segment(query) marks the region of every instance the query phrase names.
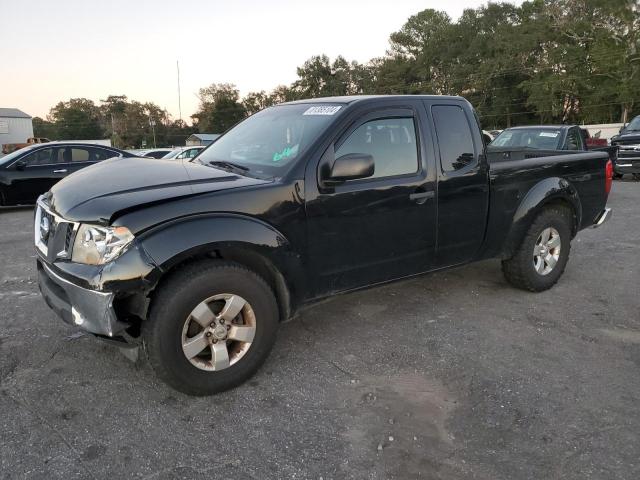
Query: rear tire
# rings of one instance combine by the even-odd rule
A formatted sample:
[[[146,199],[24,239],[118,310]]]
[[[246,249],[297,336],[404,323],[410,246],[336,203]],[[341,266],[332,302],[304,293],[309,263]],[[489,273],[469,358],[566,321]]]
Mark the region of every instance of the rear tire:
[[[211,260],[185,267],[174,274],[156,290],[150,309],[149,317],[143,324],[143,336],[146,353],[151,365],[158,376],[173,388],[189,395],[209,395],[235,387],[253,375],[264,362],[275,342],[279,321],[279,316],[276,298],[267,283],[255,273],[238,264],[216,260]]]
[[[520,245],[512,257],[502,261],[502,270],[507,281],[515,287],[529,291],[538,292],[549,289],[558,281],[564,270],[568,261],[570,250],[572,214],[568,208],[560,206],[554,206],[545,209],[537,216],[529,228]]]

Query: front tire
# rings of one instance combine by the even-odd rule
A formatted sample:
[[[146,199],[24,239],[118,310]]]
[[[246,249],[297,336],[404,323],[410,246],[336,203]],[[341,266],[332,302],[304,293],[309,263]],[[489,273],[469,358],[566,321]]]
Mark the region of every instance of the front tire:
[[[543,210],[534,220],[514,255],[510,258],[502,261],[503,274],[509,283],[518,288],[530,291],[537,292],[549,289],[558,281],[564,270],[568,261],[570,250],[572,213],[566,208],[561,206],[554,206]]]
[[[211,260],[198,264],[190,265],[180,270],[159,287],[151,304],[149,317],[143,324],[143,337],[148,359],[157,375],[175,389],[190,395],[209,395],[235,387],[251,377],[265,361],[275,341],[280,319],[276,299],[267,283],[260,276],[238,264],[216,260]]]

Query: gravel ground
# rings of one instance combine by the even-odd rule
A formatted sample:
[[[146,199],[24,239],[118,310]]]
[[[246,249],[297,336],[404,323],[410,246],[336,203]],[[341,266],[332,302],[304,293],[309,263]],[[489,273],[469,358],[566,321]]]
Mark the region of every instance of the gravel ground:
[[[259,374],[240,388],[209,398],[189,398],[159,383],[146,363],[133,364],[113,348],[82,335],[56,318],[38,294],[35,275],[30,209],[3,209],[0,214],[0,478],[102,478],[341,479],[640,479],[640,316],[637,302],[640,292],[640,183],[616,181],[609,204],[615,216],[602,229],[582,231],[574,242],[570,262],[560,283],[548,292],[533,295],[507,286],[495,260],[332,299],[305,310],[297,319],[283,325],[275,350]]]

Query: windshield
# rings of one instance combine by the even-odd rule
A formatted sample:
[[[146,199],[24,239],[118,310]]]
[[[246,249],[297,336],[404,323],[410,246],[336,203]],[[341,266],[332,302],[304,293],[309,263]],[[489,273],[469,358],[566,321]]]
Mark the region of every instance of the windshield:
[[[636,116],[627,126],[625,129],[627,131],[640,131],[640,116]]]
[[[276,177],[283,175],[286,171],[320,135],[331,122],[334,117],[341,109],[339,105],[305,104],[281,105],[265,109],[253,115],[233,128],[196,157],[196,161],[206,165],[212,162],[228,162],[247,168],[252,174]]]
[[[161,158],[165,159],[169,159],[174,158],[180,154],[184,149],[182,148],[177,148],[168,153]]]
[[[523,147],[537,149],[558,149],[561,136],[561,132],[559,129],[519,128],[517,129],[508,129],[499,134],[490,145],[501,147]]]
[[[10,163],[19,156],[37,147],[42,145],[35,144],[35,145],[28,146],[17,150],[0,158],[0,165],[6,165]]]

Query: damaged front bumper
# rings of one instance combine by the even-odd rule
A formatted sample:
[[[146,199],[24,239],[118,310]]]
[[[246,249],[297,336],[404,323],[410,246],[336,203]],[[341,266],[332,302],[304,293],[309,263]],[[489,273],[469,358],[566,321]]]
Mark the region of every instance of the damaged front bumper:
[[[37,268],[39,288],[48,306],[64,321],[69,324],[74,324],[91,333],[112,337],[127,328],[129,324],[118,320],[113,306],[114,292],[102,292],[83,288],[69,281],[54,273],[50,267],[38,260]]]
[[[88,332],[96,335],[110,338],[121,337],[137,320],[146,317],[147,295],[156,283],[157,267],[139,246],[133,246],[127,252],[109,264],[98,266],[81,265],[68,262],[48,262],[38,251],[37,266],[39,288],[48,306],[66,323],[75,325]]]

